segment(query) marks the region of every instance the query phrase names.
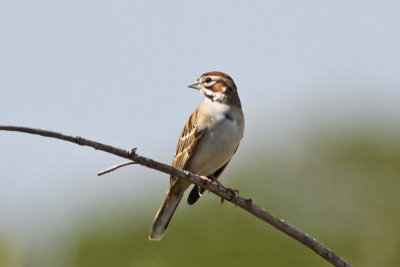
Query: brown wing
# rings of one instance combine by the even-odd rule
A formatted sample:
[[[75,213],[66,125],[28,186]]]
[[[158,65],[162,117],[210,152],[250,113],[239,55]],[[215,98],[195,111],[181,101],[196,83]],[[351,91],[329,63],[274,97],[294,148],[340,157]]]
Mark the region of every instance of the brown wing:
[[[204,133],[204,130],[200,130],[197,126],[197,121],[198,115],[196,110],[190,117],[183,130],[180,136],[177,147],[175,156],[173,161],[172,166],[176,167],[184,170],[189,160],[197,148],[198,142]],[[172,176],[170,179],[170,183],[172,187],[172,185],[176,179]]]

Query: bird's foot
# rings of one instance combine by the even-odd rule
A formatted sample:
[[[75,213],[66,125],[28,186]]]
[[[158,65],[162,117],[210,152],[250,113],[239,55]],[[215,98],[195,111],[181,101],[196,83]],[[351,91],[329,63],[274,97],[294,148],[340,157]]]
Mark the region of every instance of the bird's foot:
[[[207,187],[213,183],[214,181],[206,176],[200,176],[202,179],[203,184]]]
[[[229,192],[230,192],[232,196],[230,200],[232,202],[235,204],[235,208],[237,205],[236,203],[237,199],[237,195],[239,194],[239,190],[230,188],[224,188]],[[221,198],[221,207],[223,207],[224,199],[225,198]]]

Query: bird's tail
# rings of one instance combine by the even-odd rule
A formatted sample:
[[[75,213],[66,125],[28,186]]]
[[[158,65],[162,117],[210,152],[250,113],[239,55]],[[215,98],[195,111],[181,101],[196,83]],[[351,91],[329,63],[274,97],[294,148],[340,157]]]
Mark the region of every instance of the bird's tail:
[[[184,190],[179,190],[179,192],[175,192],[177,188],[174,185],[168,192],[156,216],[151,229],[149,237],[150,240],[155,240],[160,241],[163,236],[174,213],[179,203],[183,196]]]
[[[192,205],[201,197],[205,190],[203,188],[199,188],[199,186],[195,185],[194,184],[193,188],[190,193],[188,197],[187,201],[189,205]]]

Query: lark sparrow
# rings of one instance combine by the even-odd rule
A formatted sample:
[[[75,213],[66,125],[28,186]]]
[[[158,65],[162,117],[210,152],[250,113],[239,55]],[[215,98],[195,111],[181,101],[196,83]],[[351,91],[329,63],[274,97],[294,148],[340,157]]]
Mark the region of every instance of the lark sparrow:
[[[211,72],[203,74],[198,80],[187,87],[198,89],[204,95],[205,99],[191,115],[180,136],[172,166],[187,170],[215,181],[221,174],[228,164],[236,150],[242,138],[244,129],[244,118],[240,101],[234,81],[226,74],[219,72]],[[186,189],[190,186],[189,182],[175,177],[171,177],[169,190],[156,216],[152,226],[149,238],[151,240],[160,240],[163,236],[172,217]],[[188,197],[188,204],[194,204],[205,190],[195,185],[190,193]]]

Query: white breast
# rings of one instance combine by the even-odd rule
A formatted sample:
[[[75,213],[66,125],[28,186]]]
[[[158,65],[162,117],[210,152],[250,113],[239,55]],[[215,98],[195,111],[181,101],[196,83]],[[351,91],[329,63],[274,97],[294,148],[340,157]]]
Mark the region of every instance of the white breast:
[[[208,101],[204,110],[211,116],[210,122],[206,129],[204,134],[199,142],[198,146],[195,153],[187,166],[189,170],[200,175],[209,175],[215,172],[229,161],[237,148],[243,135],[244,127],[244,119],[242,111],[238,108],[215,102]]]

